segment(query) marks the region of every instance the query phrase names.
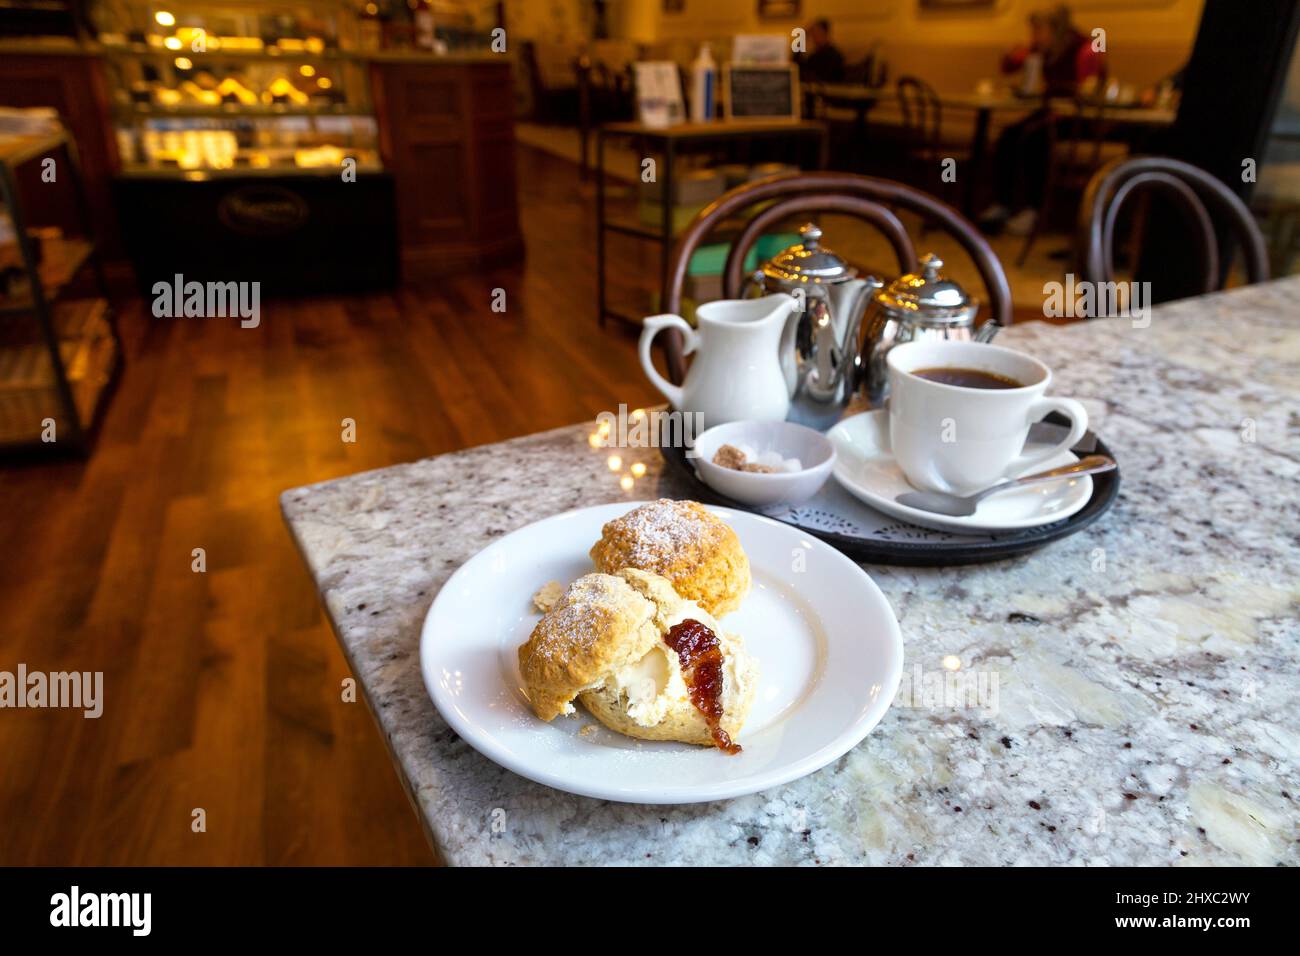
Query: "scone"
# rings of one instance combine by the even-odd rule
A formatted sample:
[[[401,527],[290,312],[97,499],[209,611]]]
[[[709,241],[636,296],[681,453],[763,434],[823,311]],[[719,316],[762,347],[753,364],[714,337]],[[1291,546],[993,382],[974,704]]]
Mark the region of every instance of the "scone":
[[[713,615],[680,596],[664,577],[628,567],[615,575],[596,573],[580,577],[541,620],[517,652],[529,699],[537,716],[545,721],[573,712],[576,697],[599,722],[618,732],[641,739],[678,741],[740,752],[733,740],[743,725],[753,701],[759,671],[738,637],[724,633]]]
[[[611,574],[628,567],[652,572],[667,578],[680,596],[695,601],[712,615],[722,616],[737,608],[751,588],[751,574],[748,560],[734,531],[724,522],[696,502],[660,499],[641,506],[603,525],[601,539],[591,548],[590,555],[598,571]]]

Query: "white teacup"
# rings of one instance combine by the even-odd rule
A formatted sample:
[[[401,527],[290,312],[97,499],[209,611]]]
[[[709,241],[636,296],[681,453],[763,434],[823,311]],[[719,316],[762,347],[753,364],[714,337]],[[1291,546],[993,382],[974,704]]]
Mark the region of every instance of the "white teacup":
[[[1088,413],[1077,400],[1044,396],[1052,377],[1049,367],[1027,355],[996,345],[958,341],[909,342],[893,347],[887,354],[890,436],[893,455],[910,483],[920,489],[963,495],[975,493],[1001,480],[1025,474],[1072,447],[1086,433]],[[919,377],[913,372],[937,368],[978,370],[1020,383],[1019,387],[983,388],[946,384]],[[1071,419],[1069,436],[1051,448],[1024,453],[1024,445],[1030,426],[1055,410]]]

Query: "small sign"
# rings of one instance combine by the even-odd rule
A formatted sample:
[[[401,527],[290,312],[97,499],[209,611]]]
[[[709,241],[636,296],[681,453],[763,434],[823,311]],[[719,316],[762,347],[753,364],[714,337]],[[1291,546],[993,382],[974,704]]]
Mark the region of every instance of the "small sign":
[[[790,37],[785,34],[741,34],[734,37],[732,50],[731,63],[735,65],[787,65],[790,61]]]
[[[685,118],[685,108],[678,65],[670,61],[653,61],[634,63],[637,106],[640,121],[647,126],[661,128],[683,122]]]
[[[793,66],[726,65],[723,69],[724,116],[728,120],[763,120],[786,119],[794,121],[800,119],[800,101],[797,68]]]

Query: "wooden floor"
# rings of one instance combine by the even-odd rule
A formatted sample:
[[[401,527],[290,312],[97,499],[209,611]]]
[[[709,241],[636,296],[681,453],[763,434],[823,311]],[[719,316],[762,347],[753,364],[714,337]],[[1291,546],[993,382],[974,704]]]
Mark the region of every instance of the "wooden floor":
[[[638,370],[631,336],[595,324],[592,198],[568,163],[522,149],[519,168],[527,264],[384,295],[264,303],[261,328],[244,331],[234,319],[152,319],[140,301],[123,304],[127,364],[89,462],[0,467],[0,609],[0,669],[104,671],[104,714],[96,721],[68,711],[0,710],[0,864],[426,864],[434,861],[364,703],[344,703],[339,689],[348,672],[309,579],[281,521],[276,496],[285,488],[575,422],[625,402],[643,406],[656,397]],[[630,247],[614,252],[629,269],[648,268]],[[339,440],[344,417],[357,422],[356,444]],[[194,548],[206,549],[207,573],[190,570]],[[506,312],[490,309],[495,288],[506,291]],[[206,814],[206,833],[191,829],[196,807]]]

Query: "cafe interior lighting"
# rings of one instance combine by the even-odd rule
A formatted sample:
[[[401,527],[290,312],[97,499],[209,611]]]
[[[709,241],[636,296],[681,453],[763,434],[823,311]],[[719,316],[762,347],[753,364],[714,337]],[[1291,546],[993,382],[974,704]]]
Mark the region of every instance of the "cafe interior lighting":
[[[178,37],[172,36],[164,39],[163,44],[166,49],[174,51],[182,49],[182,42]]]
[[[258,101],[257,95],[246,87],[233,77],[227,77],[218,84],[216,92],[222,96],[233,95],[244,105],[256,105]]]
[[[154,18],[156,23],[162,26],[169,27],[174,26],[176,21],[174,14],[168,11],[161,10],[156,12]]]
[[[196,52],[202,52],[208,48],[209,39],[204,28],[179,28],[174,32],[181,43]]]
[[[220,105],[222,101],[221,95],[215,91],[204,89],[192,80],[184,80],[180,85],[180,92],[190,97],[195,101],[204,105],[216,107]],[[189,69],[193,64],[186,58],[182,57],[177,59],[175,64],[178,69]]]
[[[309,100],[308,95],[297,89],[287,78],[281,77],[273,81],[269,88],[269,92],[272,97],[283,97],[288,99],[300,106],[307,104]]]
[[[258,52],[264,49],[264,43],[260,37],[240,36],[209,37],[209,44],[219,46],[227,51],[244,52]]]
[[[315,75],[316,72],[315,67],[310,64],[304,64],[300,66],[299,71],[302,76],[310,78]]]
[[[174,65],[177,69],[184,70],[190,70],[193,65],[192,61],[186,57],[177,57],[174,61]]]

